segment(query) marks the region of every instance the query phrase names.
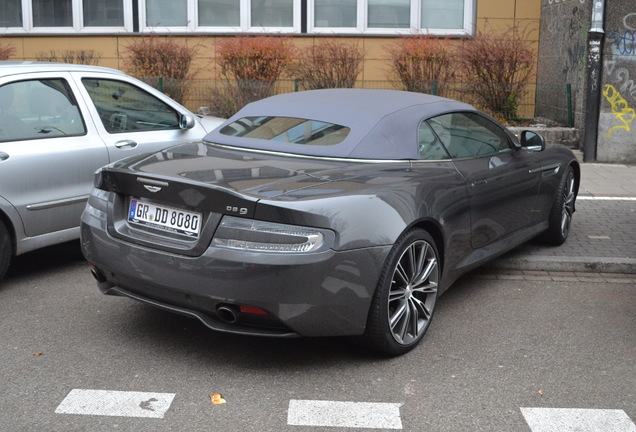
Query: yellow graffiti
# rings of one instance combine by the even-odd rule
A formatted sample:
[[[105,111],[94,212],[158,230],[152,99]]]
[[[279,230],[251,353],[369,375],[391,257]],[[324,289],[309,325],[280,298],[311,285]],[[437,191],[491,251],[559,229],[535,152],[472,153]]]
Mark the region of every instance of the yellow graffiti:
[[[607,133],[605,137],[609,138],[615,129],[624,129],[628,131],[631,130],[630,125],[636,118],[636,113],[634,109],[629,107],[628,103],[614,86],[606,84],[603,93],[604,96],[611,105],[612,112],[615,116],[616,119],[620,120],[623,124],[612,127]]]

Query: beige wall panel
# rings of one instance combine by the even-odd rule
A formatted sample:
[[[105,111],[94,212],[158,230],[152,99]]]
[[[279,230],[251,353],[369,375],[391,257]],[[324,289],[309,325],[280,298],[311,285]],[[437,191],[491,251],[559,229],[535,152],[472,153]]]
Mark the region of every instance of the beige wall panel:
[[[479,0],[477,3],[477,18],[513,18],[515,13],[515,3],[522,1],[538,1],[536,0]]]
[[[516,1],[516,12],[515,14],[517,18],[539,19],[541,14],[541,0],[524,0],[522,1]]]
[[[23,51],[23,47],[22,38],[18,37],[0,37],[0,46],[4,47],[6,46],[10,46],[14,48],[14,52],[12,56],[11,56],[9,60],[22,60],[23,56],[24,56]]]

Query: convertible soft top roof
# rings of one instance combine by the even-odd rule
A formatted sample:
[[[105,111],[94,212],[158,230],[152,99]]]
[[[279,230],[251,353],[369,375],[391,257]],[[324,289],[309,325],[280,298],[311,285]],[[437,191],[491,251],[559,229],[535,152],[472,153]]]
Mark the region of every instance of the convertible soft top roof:
[[[417,134],[418,126],[422,120],[448,112],[463,111],[477,111],[471,106],[461,102],[426,94],[389,90],[357,89],[326,89],[283,94],[274,96],[249,104],[218,128],[207,135],[204,140],[209,142],[254,149],[317,156],[369,159],[418,159]],[[351,129],[349,135],[339,144],[329,146],[305,145],[260,139],[231,136],[220,133],[224,126],[242,118],[268,116],[303,118],[341,125]]]

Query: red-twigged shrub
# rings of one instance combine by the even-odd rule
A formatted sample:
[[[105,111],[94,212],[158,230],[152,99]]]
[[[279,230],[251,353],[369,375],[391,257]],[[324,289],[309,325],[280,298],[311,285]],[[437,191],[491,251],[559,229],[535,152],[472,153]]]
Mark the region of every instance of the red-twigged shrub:
[[[364,58],[364,52],[356,43],[344,43],[329,39],[324,39],[300,53],[290,67],[289,75],[299,79],[303,88],[308,89],[337,88],[353,88],[361,71]]]
[[[0,45],[0,60],[8,60],[11,56],[15,54],[15,47],[14,47],[10,45]]]
[[[490,31],[478,32],[475,38],[464,41],[458,52],[458,57],[467,82],[467,89],[476,99],[474,103],[498,118],[502,117],[509,120],[517,120],[519,104],[526,92],[526,88],[532,77],[536,60],[536,55],[528,39],[529,32],[527,26],[524,30],[516,26],[512,26],[502,33],[497,33]]]
[[[439,38],[421,35],[404,36],[385,48],[387,53],[390,66],[389,77],[400,81],[406,91],[442,94],[446,83],[452,80],[455,75],[455,70],[452,46],[446,38]],[[436,85],[436,91],[433,90]]]
[[[275,84],[294,58],[294,51],[291,41],[288,37],[276,36],[238,36],[222,40],[217,47],[217,63],[220,68],[220,75],[226,81],[224,87],[213,89],[210,95],[211,100],[210,109],[213,115],[227,117],[237,111],[248,103],[270,96],[274,93]]]
[[[187,41],[180,43],[171,36],[162,37],[154,35],[144,36],[136,39],[124,48],[125,53],[127,56],[125,70],[130,74],[147,82],[159,88],[158,78],[162,78],[164,92],[178,102],[183,103],[186,97],[186,83],[193,78],[196,72],[191,70],[192,63],[198,51],[199,45],[190,46]]]

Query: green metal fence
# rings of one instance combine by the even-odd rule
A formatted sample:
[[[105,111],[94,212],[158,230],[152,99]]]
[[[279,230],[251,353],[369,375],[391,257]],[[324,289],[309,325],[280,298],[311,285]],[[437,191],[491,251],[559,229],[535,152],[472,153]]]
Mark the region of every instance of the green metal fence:
[[[572,109],[571,94],[563,85],[531,84],[526,87],[524,94],[515,96],[514,119],[510,110],[501,110],[494,112],[489,107],[497,104],[485,102],[483,94],[479,95],[472,85],[461,83],[445,83],[431,82],[429,83],[418,83],[418,87],[428,93],[462,101],[481,109],[501,120],[510,121],[534,118],[538,99],[542,100],[547,99],[537,96],[548,95],[549,104],[554,105],[551,112],[557,112],[555,120],[564,124],[572,124]],[[193,111],[226,117],[230,115],[242,106],[236,91],[232,92],[236,85],[223,80],[190,80],[186,84],[164,79],[145,79],[147,83],[169,95]],[[258,83],[250,87],[248,98],[254,99],[274,94],[304,91],[302,80],[289,80],[279,80],[271,87]],[[375,80],[357,80],[355,88],[404,90],[405,86],[399,81]]]

